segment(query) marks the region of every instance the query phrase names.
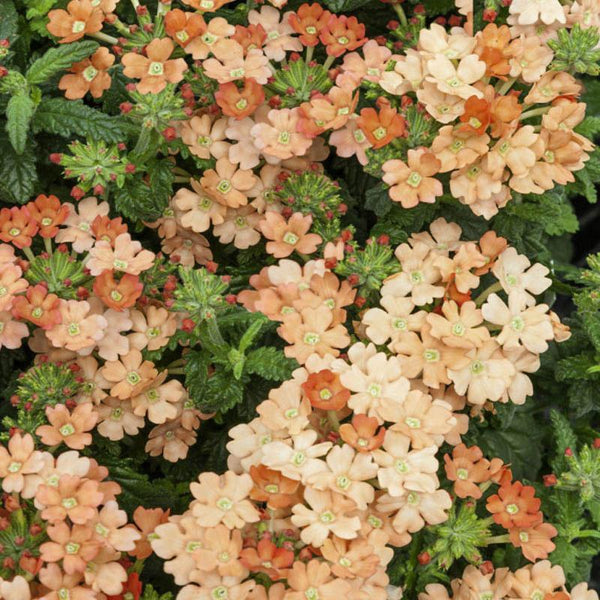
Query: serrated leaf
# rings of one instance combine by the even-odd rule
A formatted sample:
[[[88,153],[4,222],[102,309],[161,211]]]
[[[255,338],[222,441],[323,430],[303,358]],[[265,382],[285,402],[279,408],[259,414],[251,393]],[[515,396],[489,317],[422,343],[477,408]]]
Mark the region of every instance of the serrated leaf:
[[[553,435],[556,449],[555,453],[555,457],[552,463],[553,470],[559,474],[567,468],[567,463],[565,459],[565,450],[568,448],[576,448],[577,444],[577,438],[568,420],[563,414],[556,410],[552,410],[550,415],[552,424]]]
[[[389,213],[392,208],[392,202],[389,196],[389,189],[384,183],[380,183],[366,191],[365,196],[365,208],[374,212],[378,217],[382,217]]]
[[[35,186],[38,180],[36,169],[36,161],[34,153],[31,148],[26,148],[22,154],[17,154],[10,143],[7,137],[0,137],[0,147],[3,149],[0,157],[0,198],[9,203],[15,203],[22,204],[28,202],[33,194]]]
[[[173,595],[170,591],[163,594],[161,594],[155,590],[151,585],[147,584],[144,587],[143,593],[139,600],[173,600]]]
[[[18,14],[13,1],[11,0],[3,0],[0,4],[0,39],[12,39],[17,34],[18,26]]]
[[[245,372],[249,374],[256,374],[266,379],[273,381],[282,381],[289,378],[293,370],[298,366],[295,360],[288,359],[281,350],[273,347],[263,347],[250,352],[247,357],[245,365]]]
[[[330,10],[334,12],[343,12],[352,11],[364,6],[368,4],[371,0],[324,0],[325,6]]]
[[[6,129],[12,146],[17,154],[21,155],[25,150],[27,143],[31,120],[35,111],[35,105],[32,99],[26,94],[19,94],[13,96],[9,101],[6,110],[6,119],[7,117]]]
[[[198,406],[202,403],[206,389],[211,361],[210,355],[206,352],[194,350],[190,352],[186,355],[186,361],[184,369],[185,373],[185,386],[192,401]]]
[[[125,123],[122,118],[108,115],[84,104],[81,100],[71,101],[61,98],[43,99],[37,109],[32,123],[35,130],[58,135],[68,138],[77,135],[88,137],[97,140],[103,140],[111,143],[122,141],[126,138]]]
[[[244,390],[243,383],[233,377],[230,369],[218,369],[208,380],[201,407],[204,412],[215,412],[224,413],[243,401],[244,395]]]
[[[93,54],[99,45],[97,42],[89,41],[80,41],[55,47],[50,49],[42,56],[35,61],[27,70],[26,77],[30,84],[39,84],[44,82],[54,75],[71,67],[73,63],[81,61]]]

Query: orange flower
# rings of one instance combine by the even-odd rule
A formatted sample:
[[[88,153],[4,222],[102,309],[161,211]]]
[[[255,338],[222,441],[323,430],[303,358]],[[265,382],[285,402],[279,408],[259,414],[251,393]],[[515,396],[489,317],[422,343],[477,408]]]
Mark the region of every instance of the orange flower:
[[[86,34],[97,32],[101,30],[104,17],[103,11],[99,7],[95,7],[90,0],[71,0],[67,6],[67,10],[58,9],[48,12],[49,22],[46,29],[53,35],[60,38],[59,43],[70,43],[81,38]]]
[[[290,13],[289,19],[289,23],[295,32],[300,34],[299,39],[306,46],[316,46],[319,41],[319,36],[326,26],[331,16],[330,12],[324,9],[317,1],[311,5],[307,4],[301,5],[295,13]]]
[[[99,552],[100,542],[94,538],[94,528],[82,525],[74,525],[72,529],[63,521],[47,528],[47,534],[51,541],[43,543],[40,547],[41,558],[45,562],[52,563],[62,561],[62,568],[68,574],[84,573],[86,567]]]
[[[188,68],[187,64],[183,58],[168,60],[174,49],[174,44],[170,38],[156,38],[145,47],[146,56],[130,52],[124,55],[121,61],[124,66],[123,73],[128,77],[141,79],[137,85],[137,89],[141,94],[157,93],[163,90],[167,83],[177,83],[183,79],[183,74]]]
[[[390,197],[393,201],[398,202],[405,208],[415,207],[420,202],[433,203],[436,197],[443,193],[443,187],[441,182],[432,176],[438,173],[442,163],[435,157],[433,153],[424,148],[408,150],[408,165],[400,160],[390,160],[383,164],[384,182],[391,186],[389,191]]]
[[[302,385],[303,392],[314,408],[337,411],[345,407],[350,397],[350,391],[342,385],[338,374],[326,369],[315,373],[311,373],[306,381]]]
[[[165,510],[158,508],[148,509],[141,507],[136,508],[133,514],[133,519],[143,537],[136,541],[135,550],[128,553],[136,558],[142,560],[149,557],[152,553],[152,549],[149,542],[148,537],[153,533],[157,526],[168,521],[170,509]]]
[[[546,559],[549,553],[553,552],[555,548],[555,544],[550,540],[558,534],[555,527],[548,523],[541,523],[528,528],[514,528],[509,531],[510,540],[514,547],[521,548],[524,557],[532,562],[542,559]]]
[[[285,477],[281,472],[272,470],[261,464],[257,466],[252,465],[249,471],[255,485],[249,493],[249,497],[253,500],[267,503],[267,507],[274,510],[288,507],[296,503],[298,499],[297,494],[300,482]]]
[[[267,252],[277,258],[284,258],[296,251],[302,254],[310,254],[315,252],[322,239],[318,234],[308,233],[312,223],[312,215],[302,215],[302,213],[294,213],[287,222],[283,216],[276,212],[270,211],[265,214],[264,220],[260,222],[260,228],[264,236],[271,241],[267,242],[266,247]]]
[[[256,548],[245,548],[240,554],[240,561],[246,568],[253,572],[261,572],[267,574],[272,581],[276,581],[281,578],[286,576],[289,568],[294,561],[294,551],[283,547],[277,547],[269,538],[263,538],[258,543]]]
[[[326,45],[326,51],[328,56],[339,57],[348,51],[356,50],[369,40],[365,36],[365,25],[358,22],[356,17],[348,17],[344,15],[330,15],[325,28],[321,32],[319,36],[322,43]]]
[[[93,405],[89,403],[76,406],[71,414],[64,404],[58,404],[54,407],[46,406],[46,415],[51,425],[43,425],[37,428],[36,433],[45,445],[54,446],[63,442],[71,449],[80,450],[92,443],[92,436],[89,432],[97,424],[98,416]]]
[[[507,529],[511,529],[515,527],[524,528],[531,527],[540,522],[543,514],[539,511],[541,500],[535,497],[535,489],[531,486],[524,486],[520,481],[512,483],[506,483],[499,488],[498,493],[488,498],[486,507],[493,516],[495,522]]]
[[[491,108],[491,121],[492,125],[490,133],[493,137],[501,137],[510,134],[514,129],[518,119],[522,111],[522,106],[519,104],[518,99],[515,95],[510,94],[506,96],[498,96],[492,101]]]
[[[312,97],[310,101],[302,104],[299,108],[300,120],[298,124],[298,130],[308,137],[313,138],[329,129],[337,130],[344,126],[353,114],[358,100],[358,94],[353,94],[353,91],[338,87],[333,87],[327,95],[319,94]]]
[[[47,288],[41,284],[28,288],[25,295],[16,297],[13,302],[12,313],[14,317],[27,320],[43,329],[50,329],[61,322],[62,316],[60,309],[60,299],[55,294],[49,294]]]
[[[239,25],[235,25],[235,33],[231,39],[235,40],[243,49],[245,54],[252,49],[262,49],[267,38],[267,33],[261,24],[250,24],[246,27]]]
[[[464,112],[460,117],[460,121],[464,124],[458,130],[467,133],[473,133],[479,135],[483,135],[491,120],[490,105],[485,99],[472,96],[466,100]]]
[[[256,185],[257,179],[254,175],[251,170],[238,169],[236,165],[231,162],[225,157],[218,159],[214,169],[205,170],[200,182],[204,190],[216,200],[220,203],[231,208],[236,208],[246,205],[248,201],[247,193]]]
[[[206,12],[211,11],[215,11],[217,10],[226,4],[233,0],[182,0],[184,4],[188,5],[200,11]]]
[[[188,43],[204,33],[207,27],[203,18],[200,14],[189,12],[185,12],[179,9],[175,9],[169,11],[165,16],[165,31],[176,43],[185,48]]]
[[[38,233],[44,238],[53,238],[58,232],[58,226],[64,222],[69,214],[70,210],[68,204],[61,204],[60,200],[54,195],[47,196],[43,195],[39,195],[35,200],[27,204],[26,206],[32,219],[38,224],[39,228]]]
[[[477,36],[477,45],[474,51],[482,61],[486,63],[486,77],[496,77],[501,79],[505,79],[511,69],[508,59],[508,46],[511,40],[511,35],[509,27],[505,25],[499,27],[493,23],[489,23]]]
[[[128,274],[124,274],[119,281],[115,280],[113,271],[107,270],[101,273],[94,281],[93,288],[94,293],[101,299],[104,304],[110,308],[120,311],[135,305],[137,299],[141,296],[144,286],[137,275]]]
[[[65,97],[69,99],[79,99],[84,97],[88,91],[95,98],[99,98],[103,95],[104,91],[110,88],[111,82],[111,78],[108,72],[109,67],[113,65],[115,58],[105,47],[101,47],[89,58],[73,64],[70,69],[70,73],[63,76],[60,80],[58,86],[60,90],[65,90]]]
[[[405,120],[394,108],[383,105],[379,113],[373,108],[366,108],[362,109],[357,121],[358,126],[363,132],[374,149],[380,148],[386,145],[396,138],[402,136],[405,131]]]
[[[477,484],[484,482],[490,479],[491,475],[489,468],[490,462],[483,458],[483,454],[479,447],[475,446],[468,448],[463,443],[453,448],[452,459],[447,453],[444,457],[446,474],[449,480],[454,482],[454,491],[457,496],[461,498],[471,497],[477,499],[481,498],[482,491]]]
[[[364,414],[355,414],[351,423],[345,423],[340,426],[339,431],[342,440],[359,452],[370,452],[380,447],[383,443],[386,431],[384,427],[379,428],[379,422],[377,418],[368,416]]]
[[[215,93],[215,98],[216,102],[225,115],[241,120],[254,112],[258,106],[263,104],[265,97],[263,87],[253,79],[244,79],[244,84],[242,88],[238,88],[237,82],[230,82],[219,85],[219,89]]]
[[[116,238],[123,233],[127,233],[128,229],[127,225],[122,223],[122,218],[118,217],[111,219],[105,215],[97,215],[91,223],[90,229],[97,241],[101,240],[109,242],[114,247]]]
[[[10,208],[2,208],[0,211],[0,240],[13,244],[20,249],[31,246],[32,238],[38,231],[38,225],[31,215],[28,207],[18,207],[14,206]]]

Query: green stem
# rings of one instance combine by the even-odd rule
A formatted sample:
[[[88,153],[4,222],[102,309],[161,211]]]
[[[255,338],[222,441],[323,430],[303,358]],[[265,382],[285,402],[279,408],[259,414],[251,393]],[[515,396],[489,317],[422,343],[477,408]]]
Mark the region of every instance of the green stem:
[[[505,95],[510,89],[515,82],[517,78],[509,78],[507,81],[502,84],[496,89],[497,93],[501,95]]]
[[[331,426],[334,431],[339,431],[340,425],[340,423],[337,415],[337,411],[333,410],[328,410],[327,413],[328,420]]]
[[[44,238],[44,246],[47,253],[51,256],[52,256],[53,251],[52,246],[52,242],[51,238]]]
[[[328,56],[323,65],[323,67],[325,70],[329,70],[335,60],[335,57],[333,56]]]
[[[474,301],[477,307],[481,306],[485,301],[491,293],[494,293],[502,290],[502,286],[500,282],[496,282],[484,290]]]
[[[408,571],[405,582],[404,590],[413,593],[416,582],[417,574],[417,568],[418,556],[421,549],[422,533],[420,532],[413,537],[409,559]]]
[[[30,262],[33,262],[35,258],[35,256],[32,251],[30,247],[25,246],[23,249],[22,249],[25,254],[27,258]]]
[[[90,33],[86,35],[93,38],[107,43],[113,45],[118,45],[119,41],[117,38],[101,32],[94,33]]]
[[[405,13],[401,5],[397,3],[393,3],[393,7],[403,27],[407,27],[408,25],[408,21]]]
[[[311,62],[313,57],[314,51],[314,46],[307,46],[306,52],[306,56],[305,61],[307,65]]]
[[[486,538],[485,543],[486,545],[497,544],[506,543],[510,541],[510,535],[508,534],[501,534],[503,535],[492,536],[488,538]]]
[[[191,177],[189,176],[186,177],[182,176],[176,176],[173,181],[175,182],[173,183],[189,183]]]
[[[174,369],[167,369],[168,373],[171,375],[185,375],[185,370],[182,368],[176,368]]]
[[[545,114],[550,110],[550,106],[544,106],[546,107],[535,108],[537,109],[532,109],[522,113],[519,120],[521,121],[531,117],[537,116]]]
[[[580,538],[590,538],[588,537],[596,538],[600,539],[600,531],[594,530],[582,530],[577,533],[577,535],[573,537],[575,538],[573,539]]]

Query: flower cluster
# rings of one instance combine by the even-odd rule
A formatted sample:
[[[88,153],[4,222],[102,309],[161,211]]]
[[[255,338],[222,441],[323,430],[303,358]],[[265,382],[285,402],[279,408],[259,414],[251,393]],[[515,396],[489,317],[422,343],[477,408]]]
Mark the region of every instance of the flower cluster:
[[[143,558],[147,557],[147,536],[163,518],[162,511],[147,511],[139,507],[134,517],[137,527],[129,522],[124,510],[120,509],[116,498],[122,490],[117,483],[106,480],[109,470],[74,449],[54,454],[46,450],[38,450],[31,435],[14,432],[6,447],[0,445],[0,476],[4,493],[2,507],[2,579],[0,592],[5,600],[58,600],[73,598],[113,598],[131,592],[139,595],[141,583],[127,555]]]
[[[588,589],[587,583],[581,583],[575,586],[568,592],[565,586],[565,577],[562,567],[558,565],[553,566],[549,561],[543,561],[527,566],[512,572],[508,568],[496,569],[484,569],[480,570],[472,566],[466,568],[461,578],[452,581],[452,594],[450,595],[444,586],[437,584],[428,585],[425,593],[419,594],[419,600],[459,600],[469,598],[476,594],[482,597],[517,600],[526,600],[530,598],[543,598],[547,600],[595,600],[599,597],[595,591]]]
[[[92,443],[91,430],[114,442],[127,435],[136,435],[148,421],[156,426],[148,434],[146,449],[153,456],[161,455],[171,462],[186,457],[190,445],[194,443],[202,415],[193,407],[181,382],[147,357],[165,348],[181,323],[182,316],[169,310],[176,281],[166,265],[160,269],[157,257],[132,238],[121,218],[109,218],[109,204],[88,196],[75,205],[60,202],[55,196],[41,196],[21,208],[3,209],[0,214],[1,248],[0,289],[2,300],[0,343],[3,348],[18,348],[29,335],[29,346],[45,360],[66,365],[76,376],[80,389],[69,401],[45,407],[46,423],[34,431],[44,443],[52,447],[63,442],[68,448],[80,450]],[[38,235],[43,239],[46,250],[35,257],[30,247]],[[19,259],[14,248],[24,251],[25,257]]]

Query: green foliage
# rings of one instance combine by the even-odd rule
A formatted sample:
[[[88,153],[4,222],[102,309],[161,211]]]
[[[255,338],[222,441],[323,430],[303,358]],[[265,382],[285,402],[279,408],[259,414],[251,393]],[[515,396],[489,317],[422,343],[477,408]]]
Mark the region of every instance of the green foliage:
[[[324,0],[324,4],[327,8],[333,12],[346,12],[355,10],[364,6],[370,3],[370,0]]]
[[[99,46],[98,42],[88,41],[80,41],[53,47],[46,51],[42,56],[32,63],[25,76],[29,84],[39,84],[45,82],[55,75],[71,67],[73,63],[78,62],[90,56]]]
[[[48,291],[65,299],[77,299],[77,288],[89,280],[90,276],[85,274],[83,266],[81,262],[73,260],[68,253],[56,251],[51,255],[40,254],[31,262],[28,270],[25,276],[32,286],[43,282],[47,287]]]
[[[557,38],[548,40],[547,44],[554,52],[554,58],[550,68],[559,71],[567,71],[573,74],[579,73],[597,77],[600,73],[600,52],[598,48],[600,41],[600,33],[597,27],[582,29],[579,24],[575,24],[570,30],[563,28],[557,31]]]
[[[0,39],[7,39],[11,40],[17,32],[18,26],[18,14],[14,4],[13,0],[4,0],[0,5]]]
[[[6,119],[7,117],[6,129],[11,143],[16,153],[20,155],[25,151],[29,130],[31,120],[35,110],[35,106],[34,102],[28,95],[22,94],[12,96],[8,103],[6,111]]]
[[[139,600],[173,600],[173,595],[170,591],[163,594],[156,591],[153,586],[148,584],[144,586],[143,592]]]
[[[273,93],[280,95],[283,107],[294,107],[310,100],[311,95],[311,91],[316,89],[320,92],[325,93],[332,87],[332,83],[329,78],[325,69],[319,64],[307,65],[302,58],[287,64],[289,68],[277,70],[274,76],[274,81],[266,87]]]
[[[12,145],[7,138],[0,136],[0,145],[2,148],[2,156],[0,162],[0,199],[9,203],[24,203],[28,202],[33,194],[38,179],[35,167],[36,158],[33,149],[30,147],[26,148],[22,154],[17,154]]]

